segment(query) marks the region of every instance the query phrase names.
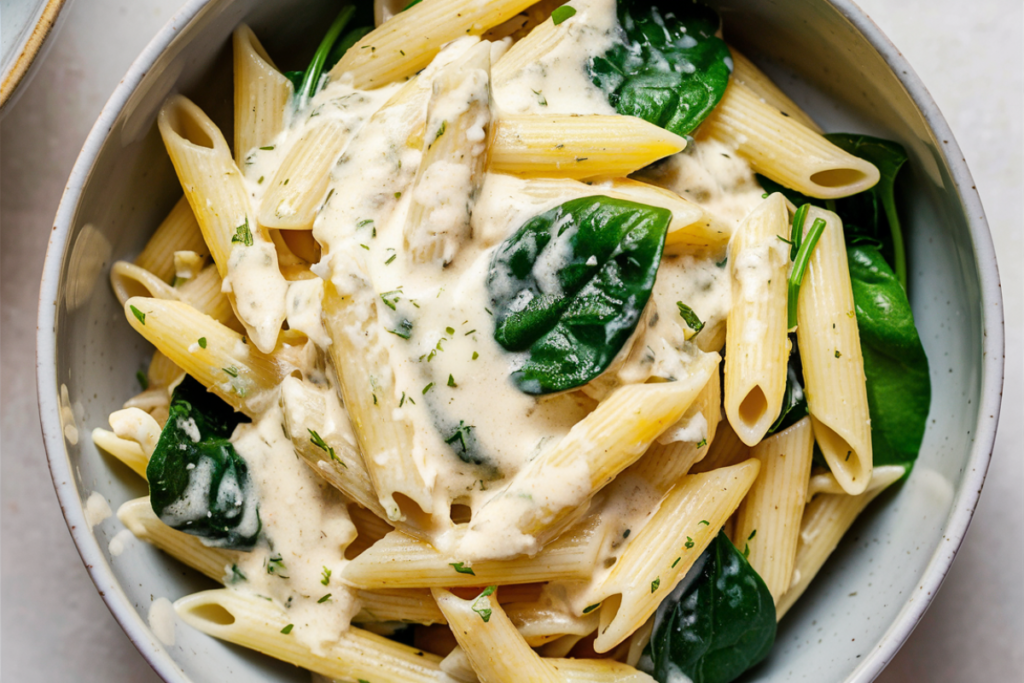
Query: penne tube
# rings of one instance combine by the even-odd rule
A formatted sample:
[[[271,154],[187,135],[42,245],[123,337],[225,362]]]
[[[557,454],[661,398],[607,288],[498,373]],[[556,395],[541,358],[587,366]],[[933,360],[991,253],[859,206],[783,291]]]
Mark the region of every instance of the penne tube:
[[[97,447],[115,457],[145,479],[149,457],[143,450],[139,443],[130,439],[122,438],[113,432],[100,428],[95,428],[91,434],[93,442]]]
[[[469,660],[481,683],[500,683],[514,681],[577,683],[606,682],[653,683],[654,679],[628,665],[609,659],[567,659],[543,658],[533,651],[502,608],[497,598],[502,588],[498,587],[497,593],[481,594],[476,598],[465,600],[444,589],[433,589],[432,593],[448,620],[462,652]]]
[[[849,196],[873,187],[880,178],[879,170],[872,164],[842,150],[814,131],[807,128],[762,100],[746,86],[732,80],[722,100],[697,131],[698,136],[714,138],[733,147],[756,171],[785,186],[812,197],[824,199],[834,199]]]
[[[181,299],[178,291],[152,273],[128,261],[118,261],[112,266],[110,274],[110,281],[116,297],[122,305],[130,298],[134,296],[151,297],[176,301]]]
[[[647,622],[665,596],[669,594],[718,533],[724,523],[740,504],[756,478],[760,467],[758,461],[751,459],[737,465],[702,474],[685,476],[667,495],[652,518],[628,544],[606,577],[591,589],[586,602],[600,603],[600,626],[594,647],[597,652],[609,652]]]
[[[904,475],[905,469],[901,466],[889,466],[875,467],[870,484],[863,493],[857,495],[835,494],[821,494],[808,504],[803,514],[791,585],[776,606],[777,619],[781,620],[803,593],[820,570],[854,521],[873,499]]]
[[[294,87],[289,79],[279,71],[262,45],[248,25],[242,24],[233,32],[234,88],[234,159],[239,168],[244,168],[243,161],[253,149],[270,144],[283,129],[288,105],[294,93]]]
[[[807,503],[810,503],[813,498],[820,494],[845,494],[846,492],[838,482],[833,474],[823,468],[818,474],[813,470],[807,489]]]
[[[715,372],[719,359],[716,354],[705,354],[695,361],[689,376],[674,382],[628,385],[619,388],[598,405],[597,409],[573,427],[563,440],[529,462],[512,480],[505,490],[484,504],[470,523],[465,552],[474,560],[480,552],[497,557],[507,557],[534,552],[583,514],[590,498],[641,456],[658,436],[682,417]],[[555,497],[547,496],[545,487],[552,480],[558,481],[566,493]],[[511,539],[504,530],[510,528],[519,535]]]
[[[459,683],[478,683],[479,680],[465,651],[460,647],[456,646],[442,661],[440,666],[450,677]]]
[[[737,435],[748,447],[758,443],[779,415],[787,380],[787,361],[790,349],[787,325],[787,278],[790,264],[788,239],[790,235],[789,216],[785,199],[781,193],[775,193],[763,201],[748,217],[731,240],[728,265],[730,272],[732,301],[727,324],[724,385],[724,408],[730,424]]]
[[[523,69],[535,63],[560,45],[569,35],[570,24],[563,22],[557,25],[551,20],[547,18],[522,38],[514,43],[502,57],[495,63],[492,75],[495,89],[499,89],[506,84]]]
[[[231,572],[231,568],[239,559],[240,552],[210,547],[203,544],[200,538],[171,528],[159,519],[153,511],[149,498],[143,497],[125,502],[117,511],[118,519],[138,538],[150,544],[188,566],[216,581],[224,583],[225,579]]]
[[[357,595],[361,605],[361,611],[353,620],[357,622],[374,621],[400,621],[426,625],[447,623],[427,588],[401,588],[393,589],[358,590]],[[541,589],[538,584],[504,585],[499,598],[502,604],[516,603],[530,605],[540,597]],[[470,591],[477,590],[471,587]]]
[[[489,169],[494,172],[531,176],[571,178],[620,177],[628,175],[660,159],[679,152],[686,147],[685,139],[638,118],[618,115],[591,115],[583,116],[561,115],[509,115],[498,118]]]
[[[177,94],[166,101],[158,116],[158,126],[168,152],[219,272],[231,291],[228,295],[238,318],[243,324],[255,346],[267,354],[273,350],[284,319],[287,284],[279,271],[276,252],[265,227],[258,225],[249,204],[249,195],[221,131],[195,104]],[[232,273],[239,273],[241,277],[233,278]]]
[[[805,382],[805,392],[817,442],[839,484],[851,495],[862,493],[870,482],[873,461],[870,420],[863,359],[848,266],[842,221],[834,213],[811,207],[806,216],[805,229],[809,229],[816,219],[825,220],[826,226],[811,256],[800,288],[797,310],[797,336]]]
[[[338,399],[333,387],[319,388],[309,382],[288,376],[281,384],[281,403],[285,419],[285,426],[297,454],[310,468],[353,501],[383,518],[387,515],[377,497],[362,458],[357,448],[349,419]]]
[[[269,184],[259,207],[258,220],[263,227],[281,230],[312,230],[313,223],[327,193],[331,170],[350,138],[350,130],[346,122],[339,119],[326,119],[320,124],[308,129],[290,149]]]
[[[426,535],[439,528],[450,526],[450,520],[440,519],[448,510],[433,515],[435,501],[413,456],[413,426],[406,420],[396,416],[399,399],[395,394],[393,373],[389,371],[388,351],[380,341],[376,313],[379,300],[369,282],[363,281],[345,295],[340,295],[333,284],[327,283],[323,300],[324,320],[332,341],[329,352],[338,376],[343,402],[351,420],[359,448],[380,503],[390,521],[417,535]],[[351,278],[364,279],[360,268],[353,262],[350,272]],[[337,255],[332,262],[337,273],[341,259]]]
[[[484,3],[477,0],[425,0],[399,13],[372,31],[355,44],[329,72],[330,80],[337,80],[348,73],[355,88],[376,88],[412,75],[426,67],[445,44],[468,35],[480,35],[490,28],[501,24],[533,4],[536,0],[490,0]]]
[[[286,365],[246,343],[243,336],[185,303],[136,297],[125,302],[125,315],[130,325],[174,363],[236,409],[253,416],[262,396],[272,393],[290,370]]]
[[[537,178],[522,178],[515,186],[517,193],[525,196],[539,205],[579,197],[593,196],[597,194],[667,209],[673,212],[666,236],[665,247],[667,251],[697,251],[725,247],[733,233],[730,226],[716,218],[699,205],[670,191],[650,184],[627,178],[617,178],[598,183],[589,184],[567,178]]]
[[[211,265],[206,267],[193,278],[177,288],[181,299],[192,305],[196,310],[224,324],[233,330],[241,332],[244,328],[235,316],[229,299],[223,291],[223,281],[215,265]]]
[[[790,585],[796,553],[802,515],[804,511],[814,443],[813,430],[809,418],[804,418],[786,430],[768,437],[751,449],[751,456],[762,463],[758,477],[737,512],[734,536],[747,555],[748,562],[761,576],[777,604]]]
[[[394,531],[394,527],[385,520],[385,518],[355,503],[354,503],[348,506],[348,514],[357,531],[357,538],[346,547],[346,558],[351,559],[357,556],[382,539],[389,533]]]
[[[181,251],[190,251],[199,254],[205,259],[209,258],[210,251],[204,239],[198,223],[186,196],[182,196],[150,238],[143,250],[136,258],[134,264],[150,272],[166,283],[171,283],[175,276],[174,253]]]
[[[226,589],[217,589],[194,594],[175,601],[175,610],[183,621],[206,634],[249,648],[322,675],[346,681],[364,680],[379,683],[407,683],[448,682],[447,676],[439,667],[441,658],[352,626],[335,641],[314,650],[289,627],[289,614],[274,603]]]
[[[470,217],[487,165],[493,117],[490,90],[490,43],[481,42],[471,48],[460,58],[440,71],[433,80],[433,92],[428,109],[422,160],[412,187],[412,197],[404,228],[405,244],[415,263],[439,261],[446,265],[453,260],[461,244],[471,236]]]
[[[764,73],[745,56],[730,45],[730,52],[733,60],[734,68],[732,74],[732,80],[746,87],[767,104],[779,110],[783,115],[791,118],[812,131],[820,134],[824,131]]]
[[[350,562],[341,575],[348,583],[363,589],[475,586],[491,584],[520,584],[559,580],[584,580],[591,575],[604,535],[598,524],[586,524],[571,530],[548,545],[532,558],[523,557],[505,561],[487,560],[468,562],[443,554],[425,542],[397,531],[391,533]],[[463,529],[457,528],[450,533],[459,536]]]
[[[176,364],[159,351],[154,351],[150,364],[147,371],[147,375],[151,389],[155,388],[166,389],[176,382],[184,372]],[[168,402],[170,397],[165,390],[163,393]]]

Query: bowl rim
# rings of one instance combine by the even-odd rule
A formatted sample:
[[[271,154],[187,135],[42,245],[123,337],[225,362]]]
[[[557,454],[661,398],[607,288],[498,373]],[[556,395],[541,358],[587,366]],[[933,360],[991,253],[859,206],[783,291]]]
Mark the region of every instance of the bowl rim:
[[[907,640],[934,598],[964,540],[978,502],[992,454],[998,424],[1004,374],[1004,323],[1000,281],[993,243],[977,188],[956,140],[928,90],[895,45],[853,0],[823,0],[835,8],[877,51],[909,95],[937,141],[943,142],[936,149],[951,172],[952,183],[963,205],[979,274],[983,320],[982,341],[982,367],[978,425],[960,486],[945,524],[945,534],[925,567],[915,591],[911,593],[878,644],[848,676],[845,683],[868,683],[877,677]],[[56,326],[63,257],[86,179],[112,127],[132,94],[167,46],[213,0],[187,0],[139,54],[104,106],[88,136],[72,170],[56,214],[49,241],[41,279],[37,331],[37,394],[44,445],[54,487],[73,541],[102,599],[130,640],[154,670],[166,683],[191,683],[133,606],[114,575],[86,518],[65,445],[61,422],[56,363]]]

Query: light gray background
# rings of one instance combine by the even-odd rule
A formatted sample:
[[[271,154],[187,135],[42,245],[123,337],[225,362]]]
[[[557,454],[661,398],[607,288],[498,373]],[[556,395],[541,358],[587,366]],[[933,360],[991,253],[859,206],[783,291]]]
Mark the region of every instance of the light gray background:
[[[179,6],[182,0],[75,0],[62,31],[23,97],[0,124],[0,389],[0,478],[2,482],[0,678],[7,681],[154,682],[158,680],[113,620],[86,574],[66,528],[50,483],[38,425],[34,382],[35,322],[39,278],[51,223],[67,177],[93,121],[133,59]],[[931,91],[951,125],[980,189],[999,255],[1006,309],[1008,353],[1003,416],[989,477],[972,528],[942,590],[922,622],[880,681],[1019,683],[1024,666],[1024,433],[1022,348],[1024,235],[1024,145],[1022,141],[1024,13],[1020,0],[861,0],[861,4],[900,48]]]

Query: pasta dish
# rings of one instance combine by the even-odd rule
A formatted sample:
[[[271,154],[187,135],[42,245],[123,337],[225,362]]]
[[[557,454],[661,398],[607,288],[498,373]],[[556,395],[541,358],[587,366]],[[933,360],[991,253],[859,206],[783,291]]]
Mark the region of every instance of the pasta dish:
[[[135,259],[114,264],[110,278],[130,326],[156,348],[137,394],[92,434],[96,444],[148,480],[150,496],[122,504],[117,515],[130,532],[223,586],[177,599],[176,618],[212,636],[256,650],[336,681],[637,681],[729,683],[769,655],[777,628],[861,512],[881,491],[908,475],[921,445],[930,399],[928,366],[906,295],[906,259],[894,187],[907,154],[896,142],[850,133],[826,133],[724,36],[716,12],[688,0],[418,0],[342,9],[304,71],[281,71],[248,25],[235,29],[233,139],[185,95],[173,94],[158,112],[157,127],[184,194]]]

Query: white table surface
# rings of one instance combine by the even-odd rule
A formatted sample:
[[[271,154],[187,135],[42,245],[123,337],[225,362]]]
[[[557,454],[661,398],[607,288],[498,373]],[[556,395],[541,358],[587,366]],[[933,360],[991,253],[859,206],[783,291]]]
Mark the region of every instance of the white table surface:
[[[158,680],[112,618],[86,574],[66,528],[49,480],[38,424],[34,372],[35,320],[39,278],[50,228],[66,180],[80,148],[99,111],[133,59],[179,6],[182,0],[75,0],[62,30],[31,85],[0,125],[0,274],[2,281],[0,348],[2,520],[0,547],[2,571],[0,677],[5,681],[154,682]],[[859,0],[905,55],[929,88],[951,124],[980,189],[1000,259],[1006,308],[1008,354],[1003,416],[990,472],[973,526],[940,594],[918,628],[879,681],[1019,683],[1024,666],[1024,431],[1022,347],[1024,206],[1022,29],[1024,14],[1020,0]]]

